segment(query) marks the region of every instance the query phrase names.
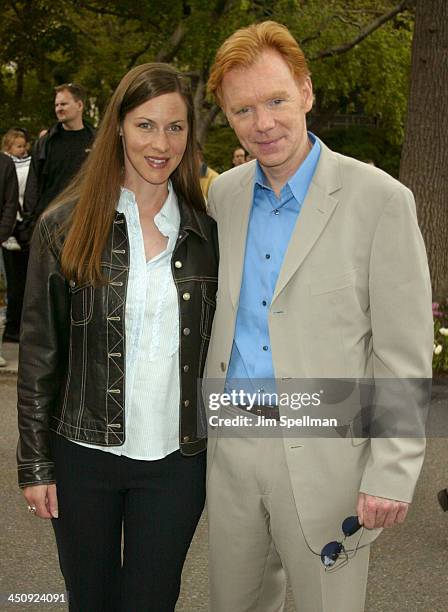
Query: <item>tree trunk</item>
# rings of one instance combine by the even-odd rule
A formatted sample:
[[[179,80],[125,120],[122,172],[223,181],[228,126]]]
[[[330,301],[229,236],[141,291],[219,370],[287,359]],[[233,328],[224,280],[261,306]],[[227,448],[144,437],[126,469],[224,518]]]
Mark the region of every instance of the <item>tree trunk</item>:
[[[412,51],[411,81],[406,128],[400,168],[400,180],[412,190],[416,199],[418,218],[427,249],[433,287],[433,295],[435,300],[448,297],[448,112],[448,0],[417,0],[415,26]]]
[[[24,89],[24,78],[25,74],[23,64],[19,63],[16,73],[16,84],[14,96],[14,101],[16,105],[20,107],[21,102],[23,97]]]

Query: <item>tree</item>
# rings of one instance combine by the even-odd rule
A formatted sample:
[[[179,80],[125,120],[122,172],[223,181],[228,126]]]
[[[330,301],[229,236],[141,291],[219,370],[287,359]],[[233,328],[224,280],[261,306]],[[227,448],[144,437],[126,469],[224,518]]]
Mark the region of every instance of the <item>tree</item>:
[[[46,0],[1,0],[0,36],[5,40],[12,39],[0,52],[3,80],[0,85],[5,110],[0,116],[0,127],[6,129],[9,125],[21,123],[35,129],[52,119],[52,86],[65,81],[81,81],[86,87],[100,115],[119,79],[131,66],[148,61],[169,61],[189,74],[194,92],[198,122],[198,139],[203,143],[220,110],[206,95],[206,82],[217,48],[228,35],[238,28],[261,20],[272,19],[286,24],[301,44],[311,64],[316,95],[316,111],[311,118],[313,128],[318,131],[325,120],[341,109],[348,112],[360,109],[379,118],[396,142],[401,142],[406,104],[407,79],[412,33],[412,13],[408,11],[409,0],[203,0],[172,0],[166,3],[135,0],[61,0],[57,3]]]
[[[418,217],[427,249],[432,282],[434,299],[438,300],[448,296],[448,208],[447,203],[448,183],[448,4],[445,0],[417,0],[416,9],[415,28],[412,49],[411,81],[406,128],[400,168],[400,180],[412,189],[416,198]]]

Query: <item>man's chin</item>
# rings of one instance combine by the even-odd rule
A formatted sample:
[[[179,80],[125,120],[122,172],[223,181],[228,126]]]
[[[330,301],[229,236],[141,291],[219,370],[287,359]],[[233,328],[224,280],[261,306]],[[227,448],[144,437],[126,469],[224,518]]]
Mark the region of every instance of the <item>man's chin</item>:
[[[285,163],[285,155],[280,156],[277,154],[272,154],[270,155],[260,155],[256,156],[257,159],[260,165],[269,168],[273,168],[281,166]]]

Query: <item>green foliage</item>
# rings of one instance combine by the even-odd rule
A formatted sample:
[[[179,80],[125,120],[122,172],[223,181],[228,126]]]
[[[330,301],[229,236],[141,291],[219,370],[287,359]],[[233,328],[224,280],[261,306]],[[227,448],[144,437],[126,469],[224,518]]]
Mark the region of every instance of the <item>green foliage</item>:
[[[387,129],[368,127],[355,126],[347,128],[336,128],[325,130],[318,134],[327,145],[332,149],[340,153],[353,157],[362,161],[373,161],[375,165],[398,179],[401,147],[390,140],[390,133]]]
[[[266,19],[273,19],[287,25],[300,42],[310,61],[316,95],[316,111],[321,114],[332,112],[361,112],[381,119],[381,124],[388,132],[388,141],[398,144],[402,141],[413,20],[411,14],[406,12],[389,21],[347,52],[321,58],[323,51],[337,47],[354,39],[364,27],[396,4],[396,0],[306,0],[173,0],[166,2],[131,0],[67,0],[55,3],[51,0],[1,0],[0,36],[5,43],[0,49],[0,132],[20,123],[35,132],[53,122],[53,86],[68,81],[79,81],[88,89],[94,114],[101,114],[120,78],[134,65],[157,59],[172,62],[191,76],[193,88],[197,91],[198,117],[207,133],[207,118],[213,102],[206,99],[204,87],[216,50],[225,38],[237,28]]]
[[[211,128],[208,133],[207,141],[204,147],[204,159],[209,166],[220,173],[232,167],[232,155],[235,148],[241,146],[231,127],[224,127],[220,126]]]

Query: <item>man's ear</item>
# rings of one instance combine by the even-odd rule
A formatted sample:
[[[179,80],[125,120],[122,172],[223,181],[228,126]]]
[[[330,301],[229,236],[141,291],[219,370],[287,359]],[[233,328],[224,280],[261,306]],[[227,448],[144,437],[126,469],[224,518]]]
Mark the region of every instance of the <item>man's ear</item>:
[[[305,113],[311,111],[313,105],[314,99],[313,88],[311,79],[308,75],[303,81],[300,86],[302,94],[302,101]]]
[[[232,122],[230,117],[228,113],[222,107],[222,112],[223,112],[228,123],[230,127],[234,130],[234,125],[233,127]]]

